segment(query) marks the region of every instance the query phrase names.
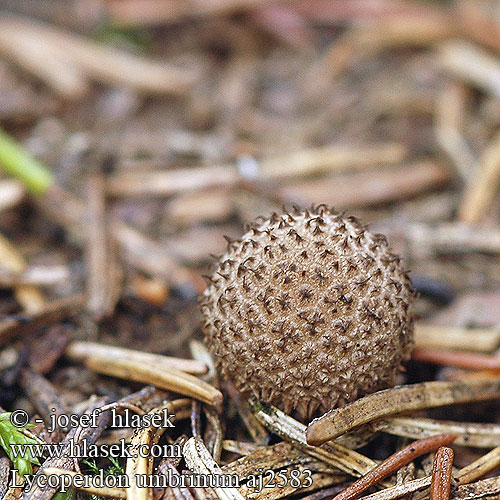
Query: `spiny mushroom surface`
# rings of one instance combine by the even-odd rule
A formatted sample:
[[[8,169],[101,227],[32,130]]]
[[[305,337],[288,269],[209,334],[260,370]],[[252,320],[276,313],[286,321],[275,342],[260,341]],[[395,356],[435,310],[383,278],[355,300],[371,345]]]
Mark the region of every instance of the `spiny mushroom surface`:
[[[414,295],[408,276],[401,266],[399,258],[390,252],[385,236],[371,233],[353,217],[345,217],[321,205],[310,210],[295,209],[292,213],[275,214],[269,219],[255,224],[237,241],[229,241],[226,253],[221,257],[201,302],[206,340],[222,376],[232,381],[239,390],[305,420],[371,392],[393,385],[404,361],[410,357],[413,340],[413,322],[408,310]]]

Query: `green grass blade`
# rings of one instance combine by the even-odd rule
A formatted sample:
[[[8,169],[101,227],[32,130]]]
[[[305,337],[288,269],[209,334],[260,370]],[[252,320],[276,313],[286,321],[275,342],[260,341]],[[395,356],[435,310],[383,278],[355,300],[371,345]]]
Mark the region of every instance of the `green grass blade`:
[[[37,160],[12,138],[0,128],[0,167],[8,174],[17,178],[23,182],[28,190],[34,194],[44,194],[50,187],[53,183],[53,176],[46,166]]]

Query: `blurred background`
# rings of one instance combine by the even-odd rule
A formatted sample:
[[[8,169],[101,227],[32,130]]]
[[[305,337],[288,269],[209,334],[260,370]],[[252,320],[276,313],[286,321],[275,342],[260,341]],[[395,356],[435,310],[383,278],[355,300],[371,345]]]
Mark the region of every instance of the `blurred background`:
[[[223,254],[227,238],[239,237],[245,224],[284,206],[325,203],[362,219],[374,231],[386,234],[394,251],[402,256],[420,293],[415,312],[435,337],[433,326],[485,328],[497,342],[500,317],[500,4],[494,0],[419,1],[385,0],[0,0],[0,259],[0,285],[2,405],[21,404],[15,384],[26,344],[16,342],[28,317],[29,335],[42,336],[58,355],[77,329],[81,338],[185,356],[189,339],[200,336],[197,296],[202,290],[212,254]],[[62,366],[51,380],[65,397],[76,402],[96,390],[96,377],[80,367]],[[85,310],[77,323],[65,323],[38,331],[37,327]]]

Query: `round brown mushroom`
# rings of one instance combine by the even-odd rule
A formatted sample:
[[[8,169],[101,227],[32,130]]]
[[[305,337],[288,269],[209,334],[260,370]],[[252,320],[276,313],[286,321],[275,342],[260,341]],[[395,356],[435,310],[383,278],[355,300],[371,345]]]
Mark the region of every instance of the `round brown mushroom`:
[[[201,302],[206,340],[222,376],[232,381],[239,390],[305,420],[371,392],[393,385],[404,361],[410,357],[413,341],[413,322],[408,310],[414,295],[410,281],[397,256],[390,252],[385,236],[371,233],[355,218],[343,216],[322,205],[309,210],[294,209],[292,213],[274,214],[268,219],[254,224],[239,240],[229,242],[226,253],[221,257]]]

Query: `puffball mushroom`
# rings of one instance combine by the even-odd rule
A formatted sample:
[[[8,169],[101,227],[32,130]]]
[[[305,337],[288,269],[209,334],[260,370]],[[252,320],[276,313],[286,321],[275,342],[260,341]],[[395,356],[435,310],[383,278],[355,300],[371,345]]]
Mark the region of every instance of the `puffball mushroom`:
[[[253,224],[240,240],[229,242],[226,253],[219,260],[201,302],[206,341],[222,376],[233,382],[238,390],[275,406],[303,421],[362,396],[393,385],[404,361],[409,359],[413,343],[413,320],[408,310],[414,295],[407,273],[401,266],[399,257],[390,252],[385,236],[371,233],[354,217],[346,217],[321,204],[309,210],[294,209],[291,213],[273,214],[270,218]]]

